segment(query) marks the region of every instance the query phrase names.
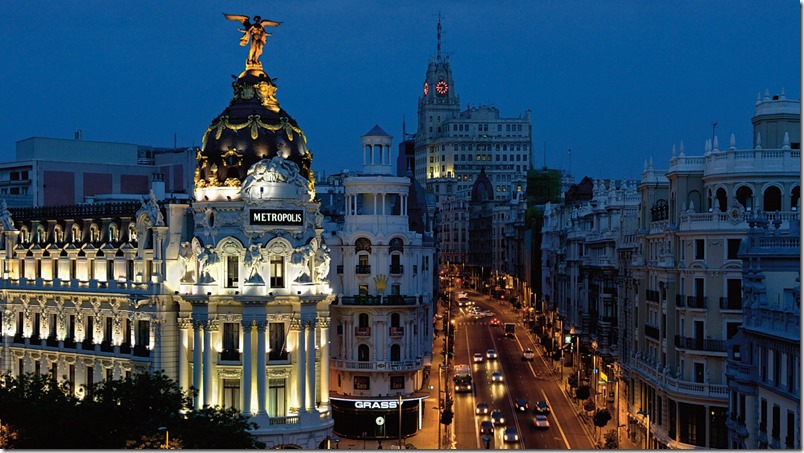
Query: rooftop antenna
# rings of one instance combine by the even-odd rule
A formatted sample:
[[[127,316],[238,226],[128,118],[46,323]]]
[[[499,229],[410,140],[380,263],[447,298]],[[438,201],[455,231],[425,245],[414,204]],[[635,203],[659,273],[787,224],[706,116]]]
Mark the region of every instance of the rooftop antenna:
[[[569,167],[569,173],[570,177],[572,175],[571,164],[571,149],[572,148],[568,149],[568,153]]]
[[[441,60],[441,33],[442,29],[441,22],[441,15],[439,10],[439,12],[437,26],[437,53],[436,57],[438,62],[442,61]]]
[[[547,168],[546,161],[546,141],[544,141],[543,158],[544,162],[543,165],[545,169]]]

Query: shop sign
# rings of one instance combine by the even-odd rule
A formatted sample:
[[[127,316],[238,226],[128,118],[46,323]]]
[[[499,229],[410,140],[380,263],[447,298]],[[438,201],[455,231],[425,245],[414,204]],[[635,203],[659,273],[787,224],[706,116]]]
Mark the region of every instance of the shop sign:
[[[253,209],[249,211],[249,225],[292,226],[303,226],[303,220],[304,218],[302,210],[286,209]]]
[[[353,406],[357,409],[395,409],[399,407],[397,401],[355,401]]]

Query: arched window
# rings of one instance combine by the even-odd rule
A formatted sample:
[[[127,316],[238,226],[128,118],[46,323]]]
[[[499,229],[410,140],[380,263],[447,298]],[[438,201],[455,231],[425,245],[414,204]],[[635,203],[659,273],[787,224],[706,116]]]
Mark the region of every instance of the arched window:
[[[737,189],[736,194],[737,201],[743,206],[746,211],[751,211],[753,207],[753,192],[750,187],[742,186]]]
[[[355,252],[357,253],[363,251],[367,251],[365,252],[371,253],[371,241],[364,237],[360,237],[362,238],[358,238],[355,242]]]
[[[702,207],[701,194],[698,190],[693,190],[688,193],[687,200],[687,209],[693,212],[699,212]]]
[[[20,230],[20,243],[26,243],[30,242],[30,235],[29,231],[26,227],[22,227]]]
[[[396,251],[403,253],[404,251],[403,241],[402,239],[397,237],[390,240],[389,245],[389,254]]]
[[[46,240],[46,232],[43,226],[39,225],[37,228],[37,233],[36,242],[39,243],[44,243]]]
[[[727,193],[724,188],[719,188],[716,193],[717,206],[718,206],[720,212],[726,212],[728,205]]]
[[[782,207],[781,190],[776,186],[771,186],[766,188],[763,194],[763,210],[766,212],[772,212],[781,211]]]
[[[90,227],[90,238],[91,242],[99,242],[100,240],[100,233],[99,229],[97,225],[93,223]]]
[[[362,328],[366,328],[369,327],[369,319],[368,314],[364,313],[360,313],[358,317],[358,327]]]
[[[118,230],[119,232],[117,225],[114,223],[110,223],[108,227],[109,242],[117,242],[119,237]]]
[[[358,346],[358,361],[369,361],[370,359],[369,360],[370,355],[369,346],[364,344],[362,344]]]
[[[130,222],[128,227],[129,241],[132,242],[137,242],[138,240],[138,236],[136,226],[134,222]]]
[[[391,327],[400,327],[400,314],[398,313],[392,313],[391,316]]]
[[[401,361],[401,349],[400,345],[396,344],[392,344],[390,350],[390,361],[395,362]]]
[[[74,224],[71,229],[71,241],[74,242],[80,242],[81,238],[81,231],[79,226]]]
[[[59,225],[55,225],[54,228],[54,239],[56,243],[63,243],[64,241],[64,233],[62,227]]]

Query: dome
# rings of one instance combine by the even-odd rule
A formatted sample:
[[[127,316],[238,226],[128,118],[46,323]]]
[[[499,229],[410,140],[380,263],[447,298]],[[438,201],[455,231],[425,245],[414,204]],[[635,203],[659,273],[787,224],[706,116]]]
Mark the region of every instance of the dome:
[[[311,169],[312,156],[306,145],[306,137],[294,119],[280,107],[275,96],[277,89],[275,82],[262,69],[261,64],[246,64],[246,70],[232,82],[234,94],[228,106],[211,123],[204,134],[201,148],[196,154],[195,188],[216,187],[241,187],[251,166],[262,160],[278,156],[293,162],[298,166],[300,175],[309,182],[309,187],[313,191],[314,175]]]

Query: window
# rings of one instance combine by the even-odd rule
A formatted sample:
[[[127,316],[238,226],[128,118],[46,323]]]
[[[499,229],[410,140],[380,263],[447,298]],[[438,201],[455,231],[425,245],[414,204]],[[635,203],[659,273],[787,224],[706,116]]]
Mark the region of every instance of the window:
[[[390,376],[390,388],[393,390],[400,390],[405,388],[405,377],[403,376]]]
[[[111,281],[114,280],[114,261],[112,260],[107,260],[106,271],[106,277],[107,281]]]
[[[284,256],[272,256],[270,259],[270,288],[284,288]]]
[[[269,382],[268,405],[267,409],[268,415],[272,417],[285,416],[286,408],[285,394],[286,380],[283,378],[270,378]]]
[[[370,380],[368,376],[354,376],[354,390],[370,390]]]
[[[224,407],[228,407],[235,408],[239,409],[240,397],[240,384],[239,380],[233,379],[223,379],[223,400],[222,402]]]
[[[284,323],[269,323],[269,360],[287,360],[288,356],[286,348],[286,342],[285,327]]]
[[[137,330],[136,334],[135,343],[138,346],[145,346],[147,347],[150,343],[150,326],[149,321],[145,320],[137,320]]]
[[[740,239],[727,239],[727,259],[738,259],[738,253],[741,241]]]
[[[760,409],[759,432],[767,432],[767,419],[768,415],[767,406],[767,400],[763,398],[761,401]]]
[[[701,260],[705,259],[705,243],[704,239],[696,239],[694,243],[695,245],[695,259],[697,260]]]
[[[230,255],[226,257],[226,288],[234,288],[238,286],[239,272],[239,257]]]
[[[368,345],[362,344],[358,346],[358,361],[369,361],[370,359],[370,351]]]
[[[237,323],[231,322],[225,322],[223,325],[223,349],[221,358],[224,360],[239,360],[239,327]]]
[[[392,344],[390,350],[390,361],[395,362],[397,362],[401,360],[401,348],[399,344]]]

